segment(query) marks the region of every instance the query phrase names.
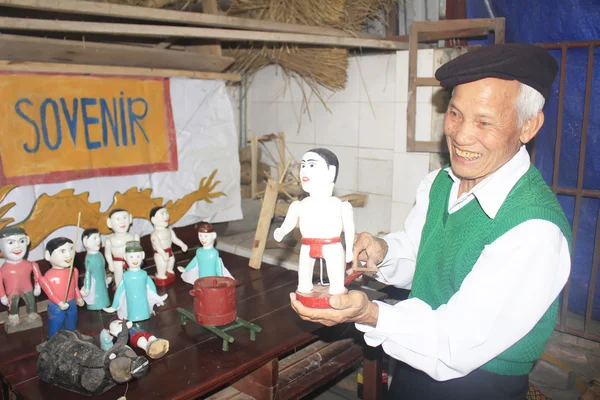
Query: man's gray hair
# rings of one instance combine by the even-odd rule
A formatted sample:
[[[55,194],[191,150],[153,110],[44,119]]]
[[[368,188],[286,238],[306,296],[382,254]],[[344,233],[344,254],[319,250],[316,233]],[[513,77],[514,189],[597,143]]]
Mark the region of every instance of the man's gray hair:
[[[531,87],[523,83],[520,83],[520,91],[516,99],[515,104],[517,115],[517,128],[520,129],[526,121],[537,116],[538,112],[542,110],[545,103],[543,95]]]

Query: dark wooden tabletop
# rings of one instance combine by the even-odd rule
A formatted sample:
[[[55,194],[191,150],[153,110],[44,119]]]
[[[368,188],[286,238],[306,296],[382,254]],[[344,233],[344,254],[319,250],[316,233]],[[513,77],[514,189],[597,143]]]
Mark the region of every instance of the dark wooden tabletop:
[[[150,369],[147,375],[126,385],[119,385],[95,398],[115,399],[127,393],[127,399],[180,399],[197,398],[236,381],[274,358],[279,358],[316,339],[316,332],[323,326],[302,321],[290,306],[289,294],[295,290],[297,282],[297,272],[263,263],[260,270],[249,269],[247,258],[221,252],[224,263],[239,283],[236,290],[238,316],[262,327],[262,331],[256,335],[256,341],[251,341],[249,331],[242,327],[227,332],[236,339],[227,352],[222,351],[222,340],[196,324],[189,322],[182,327],[176,308],[182,307],[193,312],[193,299],[189,292],[192,286],[181,281],[178,271],[176,282],[164,289],[158,288],[159,294],[169,293],[164,306],[155,308],[156,315],[141,323],[142,327],[157,337],[170,340],[170,351],[160,360],[150,360]],[[37,377],[36,369],[38,354],[35,346],[47,339],[47,315],[43,312],[44,327],[8,335],[0,329],[0,375],[3,380],[4,395],[26,399],[55,399],[68,400],[82,397],[77,394],[61,389],[42,381]],[[96,337],[117,316],[98,311],[89,311],[84,307],[79,309],[78,330],[84,334]],[[178,265],[184,264],[195,252],[191,248],[186,254],[177,254]],[[147,272],[153,273],[152,261],[147,260],[149,265]],[[138,354],[144,354],[140,349],[135,349]]]

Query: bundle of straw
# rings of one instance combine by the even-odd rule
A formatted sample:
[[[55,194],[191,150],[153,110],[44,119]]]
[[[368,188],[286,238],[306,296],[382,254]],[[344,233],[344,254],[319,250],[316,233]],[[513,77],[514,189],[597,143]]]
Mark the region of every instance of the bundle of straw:
[[[232,0],[227,15],[272,21],[342,29],[350,34],[357,35],[361,30],[364,23],[373,18],[380,18],[388,12],[394,0],[303,0],[299,1],[281,0]],[[347,49],[331,48],[309,48],[292,45],[266,44],[261,47],[239,48],[232,50],[230,54],[235,58],[235,62],[229,67],[230,72],[243,73],[250,76],[265,66],[273,64],[279,65],[288,76],[300,77],[320,99],[319,86],[333,91],[342,90],[345,86],[347,79],[348,53]]]

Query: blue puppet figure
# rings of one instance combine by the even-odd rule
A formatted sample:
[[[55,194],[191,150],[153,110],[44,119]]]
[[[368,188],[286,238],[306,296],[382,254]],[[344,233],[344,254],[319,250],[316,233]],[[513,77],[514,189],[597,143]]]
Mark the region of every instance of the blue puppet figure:
[[[91,228],[85,230],[82,235],[82,242],[87,251],[85,259],[85,266],[86,270],[84,280],[84,285],[80,291],[83,298],[87,304],[88,310],[100,310],[104,308],[109,307],[110,303],[109,293],[107,288],[113,278],[107,278],[105,269],[106,263],[104,257],[100,252],[101,242],[100,234],[97,228]]]
[[[131,241],[126,243],[125,258],[128,268],[123,277],[116,290],[112,305],[112,307],[103,309],[105,312],[112,313],[116,311],[119,319],[125,319],[134,322],[142,321],[150,318],[155,305],[164,305],[164,301],[169,296],[165,294],[160,297],[157,293],[156,287],[153,281],[144,270],[141,269],[145,253],[139,241]]]

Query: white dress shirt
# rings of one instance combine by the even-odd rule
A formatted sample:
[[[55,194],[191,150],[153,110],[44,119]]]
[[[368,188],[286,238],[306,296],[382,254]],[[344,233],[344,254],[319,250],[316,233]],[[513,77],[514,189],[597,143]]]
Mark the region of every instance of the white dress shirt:
[[[376,327],[356,323],[356,328],[365,333],[364,337],[367,344],[374,347],[380,345],[387,354],[425,372],[435,380],[442,381],[464,376],[494,358],[526,335],[540,319],[561,291],[568,278],[571,264],[568,243],[558,226],[545,220],[528,220],[512,229],[486,247],[459,289],[447,303],[434,310],[420,299],[412,298],[393,305],[378,301],[379,315]],[[406,219],[404,231],[390,234],[384,237],[389,247],[386,257],[379,266],[378,280],[402,288],[411,289],[419,245],[428,207],[430,188],[440,169],[428,174],[417,189],[416,204]],[[447,210],[452,214],[476,198],[489,218],[494,218],[513,186],[528,171],[531,158],[523,145],[519,152],[507,163],[458,199],[459,179],[448,171],[454,181]]]

